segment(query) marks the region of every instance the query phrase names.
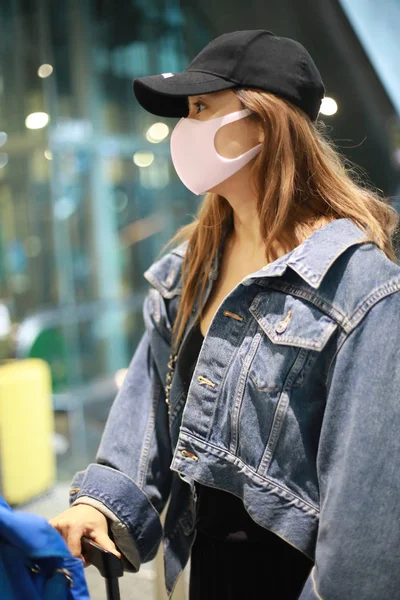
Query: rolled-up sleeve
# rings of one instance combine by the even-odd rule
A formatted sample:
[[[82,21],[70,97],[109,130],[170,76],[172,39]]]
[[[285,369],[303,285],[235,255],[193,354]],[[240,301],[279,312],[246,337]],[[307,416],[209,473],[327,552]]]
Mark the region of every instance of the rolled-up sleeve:
[[[344,341],[330,367],[327,379],[327,397],[318,450],[317,467],[320,492],[320,519],[315,552],[315,563],[298,600],[386,600],[400,597],[400,472],[399,468],[400,448],[400,292],[396,291],[378,301],[361,319]]]
[[[82,502],[93,505],[104,513],[109,520],[115,543],[138,571],[142,562],[146,562],[155,557],[162,535],[160,515],[168,499],[171,486],[172,473],[169,468],[172,456],[163,378],[167,365],[170,347],[159,323],[154,322],[152,308],[155,294],[154,289],[144,302],[143,311],[146,328],[137,347],[120,390],[110,410],[95,461],[84,470],[77,473],[72,480],[70,492],[70,504]]]

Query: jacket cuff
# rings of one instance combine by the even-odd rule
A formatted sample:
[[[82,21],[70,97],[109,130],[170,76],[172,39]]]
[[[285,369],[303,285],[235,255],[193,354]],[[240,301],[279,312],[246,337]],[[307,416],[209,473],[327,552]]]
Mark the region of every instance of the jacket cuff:
[[[155,557],[163,534],[161,523],[158,513],[144,492],[126,474],[107,466],[94,463],[89,465],[85,471],[78,472],[72,481],[70,495],[70,505],[74,504],[81,498],[88,497],[98,501],[117,518],[110,521],[113,534],[118,536],[119,541],[118,548],[125,555],[124,548],[129,549],[129,554],[132,558],[132,565],[138,570],[142,562],[147,562]],[[107,516],[106,511],[102,510],[103,514]]]
[[[130,572],[137,572],[140,567],[140,557],[137,547],[126,526],[120,522],[114,513],[110,510],[101,502],[88,496],[81,496],[71,504],[74,506],[82,504],[91,506],[103,513],[108,520],[112,539],[123,556],[121,558],[124,570]]]

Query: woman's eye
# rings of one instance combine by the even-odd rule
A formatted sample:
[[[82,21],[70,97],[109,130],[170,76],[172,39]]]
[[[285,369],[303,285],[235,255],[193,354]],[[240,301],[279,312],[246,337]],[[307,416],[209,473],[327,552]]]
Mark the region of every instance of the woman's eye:
[[[200,114],[198,113],[202,111],[199,111],[199,105],[205,106],[203,102],[199,101],[198,101],[193,104],[197,107],[196,114]]]

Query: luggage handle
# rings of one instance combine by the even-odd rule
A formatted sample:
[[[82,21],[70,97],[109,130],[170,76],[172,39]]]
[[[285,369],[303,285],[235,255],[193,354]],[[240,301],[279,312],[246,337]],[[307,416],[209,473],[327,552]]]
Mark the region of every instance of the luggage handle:
[[[110,600],[120,600],[120,596],[118,578],[123,576],[123,568],[122,561],[114,554],[106,550],[89,538],[85,536],[81,537],[82,548],[82,552],[85,557],[91,563],[99,570],[102,576],[106,579],[107,599]]]

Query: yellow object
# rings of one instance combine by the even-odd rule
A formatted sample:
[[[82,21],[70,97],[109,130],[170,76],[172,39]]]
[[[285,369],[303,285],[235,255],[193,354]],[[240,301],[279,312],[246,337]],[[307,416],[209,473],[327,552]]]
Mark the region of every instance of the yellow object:
[[[9,504],[21,504],[46,491],[54,481],[56,473],[55,455],[52,443],[54,428],[54,418],[52,404],[51,376],[48,364],[42,359],[33,359],[10,361],[0,366],[0,492]]]

